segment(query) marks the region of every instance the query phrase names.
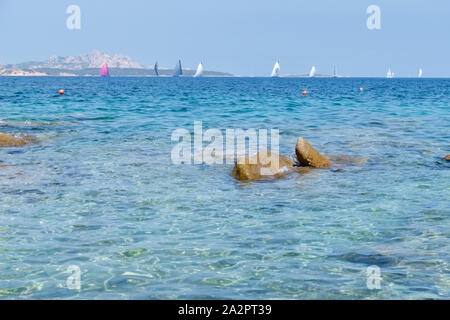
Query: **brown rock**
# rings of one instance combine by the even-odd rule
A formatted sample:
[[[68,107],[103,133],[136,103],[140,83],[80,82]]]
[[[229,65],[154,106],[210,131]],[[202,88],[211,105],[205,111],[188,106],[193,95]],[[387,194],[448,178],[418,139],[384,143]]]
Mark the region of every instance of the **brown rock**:
[[[269,179],[280,178],[291,172],[293,169],[294,163],[284,156],[268,151],[262,151],[252,156],[239,158],[232,172],[232,176],[237,179],[243,181],[248,181],[264,179]],[[277,161],[277,156],[278,158],[278,164]]]
[[[31,142],[36,142],[36,139],[28,135],[23,134],[13,135],[2,133],[0,131],[0,147],[13,147],[22,146],[27,144]]]
[[[329,160],[323,156],[311,146],[307,140],[301,137],[297,140],[296,151],[296,155],[299,162],[301,166],[309,166],[317,168],[321,168],[330,166],[331,164]]]
[[[443,159],[443,160],[448,161],[450,161],[450,154],[446,155]]]

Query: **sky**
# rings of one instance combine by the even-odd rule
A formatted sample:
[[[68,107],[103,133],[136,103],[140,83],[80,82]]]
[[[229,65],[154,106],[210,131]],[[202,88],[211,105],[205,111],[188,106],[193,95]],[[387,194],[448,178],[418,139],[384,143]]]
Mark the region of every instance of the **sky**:
[[[243,76],[268,76],[276,60],[280,61],[282,74],[307,74],[314,64],[318,73],[331,74],[335,64],[338,74],[350,76],[384,76],[390,67],[398,77],[416,76],[419,68],[423,69],[424,77],[450,77],[450,1],[446,0],[347,0],[343,1],[329,0],[168,0],[161,1],[137,0],[118,1],[114,0],[45,0],[35,1],[13,0],[0,0],[0,62],[9,63],[44,60],[55,55],[61,56],[85,54],[97,49],[108,54],[121,53],[144,65],[153,65],[156,60],[160,66],[172,68],[178,59],[182,59],[183,67],[194,68],[202,60],[206,70],[224,71]],[[69,5],[78,5],[81,10],[81,30],[70,30],[65,26],[69,15],[65,12]],[[381,30],[368,30],[366,23],[369,16],[366,12],[369,5],[378,5],[381,11]]]

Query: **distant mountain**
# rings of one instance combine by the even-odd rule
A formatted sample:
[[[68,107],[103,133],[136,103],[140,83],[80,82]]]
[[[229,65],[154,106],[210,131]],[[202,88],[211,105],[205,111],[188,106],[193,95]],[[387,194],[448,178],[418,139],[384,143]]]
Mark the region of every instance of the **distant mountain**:
[[[24,69],[53,68],[74,70],[78,70],[90,68],[100,68],[105,63],[107,63],[109,67],[114,68],[145,68],[144,67],[127,56],[121,54],[117,54],[110,56],[95,49],[92,53],[85,55],[61,57],[55,56],[45,61],[41,62],[31,61],[33,62],[26,62],[15,65],[16,68]]]

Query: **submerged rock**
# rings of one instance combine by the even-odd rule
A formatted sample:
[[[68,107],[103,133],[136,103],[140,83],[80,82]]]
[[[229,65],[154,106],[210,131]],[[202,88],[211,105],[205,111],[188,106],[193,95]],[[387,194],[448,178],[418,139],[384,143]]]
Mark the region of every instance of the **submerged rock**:
[[[284,156],[268,151],[262,151],[252,156],[239,158],[232,172],[232,176],[237,179],[243,181],[250,181],[264,179],[269,179],[280,178],[293,171],[294,163]],[[276,160],[278,157],[278,164]]]
[[[450,154],[446,155],[443,159],[443,160],[448,161],[450,161]]]
[[[0,120],[0,125],[5,126],[24,126],[28,127],[47,126],[55,125],[74,124],[78,122],[66,121],[56,121],[52,122],[44,121],[38,121],[34,122],[28,121],[16,121]]]
[[[352,250],[348,252],[341,254],[335,255],[331,255],[330,257],[349,262],[368,265],[366,266],[375,265],[380,267],[387,266],[393,266],[398,265],[401,260],[400,256],[396,255],[392,252],[386,251],[381,251],[374,248],[362,248],[355,251]]]
[[[18,139],[11,135],[3,133],[0,133],[0,147],[19,146],[25,145],[26,143],[25,141]]]
[[[24,134],[20,134],[14,135],[2,133],[0,131],[0,147],[14,147],[21,146],[25,145],[29,143],[37,142],[37,141],[34,137]]]
[[[299,137],[296,146],[296,155],[299,162],[301,166],[309,166],[317,168],[321,168],[330,166],[331,164],[329,160],[323,156],[311,146],[307,140],[301,137]]]
[[[333,163],[338,162],[336,163],[355,164],[361,164],[359,165],[366,164],[366,163],[368,159],[363,157],[358,157],[343,155],[332,155],[328,157]]]

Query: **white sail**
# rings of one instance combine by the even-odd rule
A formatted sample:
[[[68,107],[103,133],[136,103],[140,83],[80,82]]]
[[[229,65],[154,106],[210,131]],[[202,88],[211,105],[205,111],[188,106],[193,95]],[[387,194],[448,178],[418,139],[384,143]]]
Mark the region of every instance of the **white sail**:
[[[394,77],[394,73],[392,72],[390,68],[389,69],[387,73],[386,78],[393,78]]]
[[[203,72],[203,64],[200,62],[195,73],[193,77],[198,77],[202,76]]]
[[[421,78],[423,73],[423,72],[422,68],[419,69],[418,78]]]
[[[280,72],[280,68],[279,61],[276,61],[276,62],[273,68],[271,75],[271,77],[278,77]]]
[[[310,77],[314,77],[316,73],[316,68],[317,67],[313,66],[310,71],[309,76]]]

